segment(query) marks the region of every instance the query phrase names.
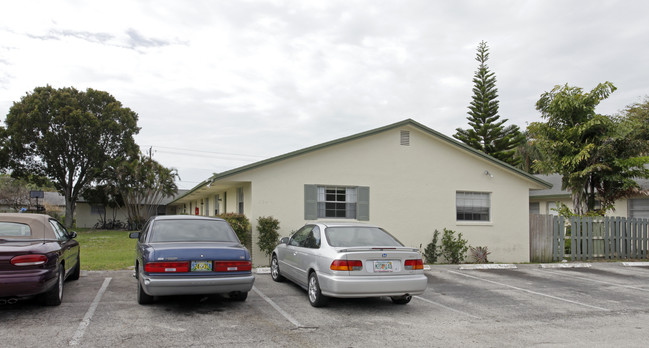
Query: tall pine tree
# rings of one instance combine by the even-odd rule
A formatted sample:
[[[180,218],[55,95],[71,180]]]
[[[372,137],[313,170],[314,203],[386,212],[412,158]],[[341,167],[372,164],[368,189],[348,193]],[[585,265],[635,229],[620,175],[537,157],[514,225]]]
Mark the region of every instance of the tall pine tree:
[[[480,64],[473,78],[474,88],[467,119],[471,128],[467,129],[457,128],[454,137],[472,147],[516,167],[521,162],[521,158],[516,154],[516,147],[525,141],[525,137],[516,125],[505,126],[507,119],[500,120],[498,113],[498,105],[495,73],[491,72],[486,64],[489,54],[486,42],[482,41],[478,46],[476,59]]]

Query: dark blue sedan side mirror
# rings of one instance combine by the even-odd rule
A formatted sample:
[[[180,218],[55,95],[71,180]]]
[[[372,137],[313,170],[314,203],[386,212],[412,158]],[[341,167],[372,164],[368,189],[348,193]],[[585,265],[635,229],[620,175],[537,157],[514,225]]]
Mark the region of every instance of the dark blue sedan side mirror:
[[[129,238],[134,239],[139,239],[140,235],[140,232],[132,232],[129,234]]]

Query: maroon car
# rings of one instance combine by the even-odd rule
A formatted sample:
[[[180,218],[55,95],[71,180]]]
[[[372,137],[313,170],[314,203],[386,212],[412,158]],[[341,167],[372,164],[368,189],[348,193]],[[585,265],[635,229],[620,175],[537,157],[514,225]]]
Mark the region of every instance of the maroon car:
[[[61,304],[63,292],[63,284],[66,279],[77,280],[80,274],[79,244],[75,239],[77,233],[67,231],[58,221],[48,215],[36,214],[0,214],[0,304],[14,303],[20,299],[37,296],[43,304],[54,306]]]

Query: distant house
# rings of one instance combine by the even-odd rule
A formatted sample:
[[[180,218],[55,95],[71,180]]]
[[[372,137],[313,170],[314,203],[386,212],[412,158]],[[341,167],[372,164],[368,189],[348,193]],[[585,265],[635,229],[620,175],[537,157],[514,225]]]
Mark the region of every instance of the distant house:
[[[557,215],[557,210],[563,203],[572,210],[573,206],[570,191],[566,190],[562,190],[562,176],[558,174],[550,175],[534,175],[539,179],[553,184],[552,188],[541,190],[530,191],[530,196],[529,209],[530,213]],[[633,218],[649,218],[649,196],[637,196],[626,199],[620,199],[615,204],[614,211],[609,212],[607,215]],[[637,182],[643,190],[649,190],[649,180],[643,179],[638,179]]]
[[[318,220],[336,220],[368,222],[385,228],[406,245],[423,249],[432,239],[434,230],[450,229],[459,232],[473,246],[486,246],[491,251],[490,262],[521,262],[530,261],[528,208],[530,190],[550,189],[551,185],[545,181],[510,166],[412,120],[407,120],[303,149],[214,175],[170,203],[168,208],[176,213],[212,216],[227,212],[244,213],[253,225],[253,261],[260,265],[269,262],[256,245],[257,238],[256,222],[259,217],[272,216],[280,221],[280,234],[286,236],[308,222]]]
[[[18,209],[14,209],[13,204],[8,204],[8,202],[0,201],[0,212],[18,212],[22,210],[27,211],[37,211],[37,205],[51,212],[61,213],[65,211],[65,202],[64,197],[57,192],[43,192],[43,198],[38,199],[27,196],[18,203]]]
[[[49,214],[58,218],[65,216],[66,205],[64,196],[57,192],[43,192],[43,198],[38,199],[27,196],[19,202],[18,209],[13,208],[15,204],[0,200],[0,213],[5,212],[17,212],[21,211],[30,212],[37,212],[37,204]],[[100,220],[100,216],[105,213],[108,220],[117,220],[126,223],[128,220],[127,208],[123,207],[116,209],[89,202],[82,197],[77,202],[75,210],[75,227],[84,228],[93,228]],[[172,201],[177,197],[184,194],[189,190],[178,190],[178,193],[173,197],[168,197],[163,199],[157,209],[157,215],[162,215],[171,214],[167,208],[167,204]],[[175,207],[171,213],[175,213]]]
[[[122,207],[114,209],[103,205],[89,202],[82,198],[78,200],[75,211],[76,227],[83,228],[93,228],[100,220],[102,215],[105,215],[107,220],[116,220],[124,223],[128,223],[128,215],[126,207]],[[162,215],[175,214],[175,208],[170,211],[167,205],[177,197],[184,194],[189,190],[179,190],[175,197],[168,197],[163,199],[157,209],[157,215]]]

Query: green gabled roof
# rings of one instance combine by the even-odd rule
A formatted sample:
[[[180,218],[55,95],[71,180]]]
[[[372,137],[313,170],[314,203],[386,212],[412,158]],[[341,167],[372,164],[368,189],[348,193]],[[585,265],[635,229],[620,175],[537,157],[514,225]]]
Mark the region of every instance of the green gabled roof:
[[[552,188],[551,184],[495,158],[473,148],[461,142],[455,140],[426,126],[411,119],[407,119],[402,121],[378,128],[334,140],[291,152],[264,160],[213,175],[213,176],[197,185],[182,196],[175,199],[180,199],[189,194],[214,181],[218,180],[253,169],[311,152],[383,132],[388,130],[405,126],[412,126],[419,129],[448,143],[480,157],[526,178],[527,179],[547,188]]]

